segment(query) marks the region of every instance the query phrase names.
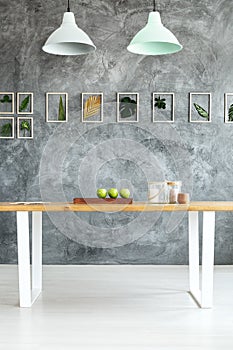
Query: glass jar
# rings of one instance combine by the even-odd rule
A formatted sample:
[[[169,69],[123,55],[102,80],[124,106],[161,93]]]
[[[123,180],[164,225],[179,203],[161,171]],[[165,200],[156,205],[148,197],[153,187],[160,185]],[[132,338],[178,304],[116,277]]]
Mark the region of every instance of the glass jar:
[[[168,191],[168,201],[170,204],[174,204],[178,203],[178,193],[182,192],[181,191],[182,182],[180,181],[167,181]]]
[[[149,203],[161,204],[168,203],[168,189],[167,182],[165,181],[161,182],[149,182],[148,185],[148,199]]]

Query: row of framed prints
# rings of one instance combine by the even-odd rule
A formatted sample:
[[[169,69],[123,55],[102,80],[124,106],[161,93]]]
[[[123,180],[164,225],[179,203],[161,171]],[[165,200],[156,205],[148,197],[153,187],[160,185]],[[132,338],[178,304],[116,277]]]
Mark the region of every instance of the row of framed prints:
[[[15,114],[15,104],[16,106],[16,114],[21,115],[29,115],[33,114],[33,92],[17,92],[16,94],[12,92],[0,92],[0,115],[11,115]],[[155,123],[175,123],[175,93],[169,92],[154,92],[152,96],[152,121]],[[189,122],[194,123],[210,123],[212,120],[212,102],[211,93],[203,92],[189,92]],[[68,122],[68,93],[64,92],[46,92],[46,122],[53,123]],[[133,92],[119,92],[117,95],[117,122],[139,122],[139,93]],[[99,123],[103,122],[103,110],[104,108],[103,93],[81,93],[82,122],[87,123]],[[225,111],[224,115],[225,123],[233,123],[233,93],[225,93]],[[15,101],[15,94],[16,96],[16,104]]]
[[[19,139],[33,139],[33,118],[24,115],[33,115],[33,92],[20,92],[16,93],[16,114],[20,115],[16,117],[10,115],[15,115],[15,93],[11,92],[0,92],[0,139],[15,139],[15,123],[16,125],[16,137]]]
[[[31,117],[27,117],[23,116],[25,117],[16,117],[18,118],[12,117],[0,117],[0,139],[14,139],[15,137],[15,124],[17,125],[16,128],[17,132],[16,133],[16,137],[19,139],[33,139],[33,118]]]
[[[29,115],[33,114],[33,93],[31,92],[17,92],[16,95],[16,114],[22,115],[25,114],[29,114]],[[13,92],[0,92],[0,114],[3,115],[11,115],[15,114],[15,93]]]

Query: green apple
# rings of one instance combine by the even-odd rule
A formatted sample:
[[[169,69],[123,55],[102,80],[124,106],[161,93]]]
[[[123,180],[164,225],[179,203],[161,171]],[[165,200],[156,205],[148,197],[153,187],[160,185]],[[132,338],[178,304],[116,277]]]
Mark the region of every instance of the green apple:
[[[112,188],[108,190],[108,194],[110,198],[114,198],[114,199],[118,197],[118,190],[116,188]]]
[[[98,189],[97,190],[97,195],[98,197],[103,199],[106,198],[107,194],[107,190],[102,188]]]
[[[125,188],[123,188],[122,190],[121,188],[120,195],[121,197],[127,199],[130,197],[130,193],[129,189]]]

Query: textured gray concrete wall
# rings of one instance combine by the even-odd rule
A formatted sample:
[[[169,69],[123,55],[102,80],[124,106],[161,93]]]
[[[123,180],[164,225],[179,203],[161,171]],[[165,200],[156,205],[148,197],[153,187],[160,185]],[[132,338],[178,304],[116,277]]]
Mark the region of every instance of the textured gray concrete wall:
[[[35,96],[34,115],[34,140],[0,140],[0,201],[41,200],[40,186],[43,200],[71,199],[82,194],[93,196],[96,187],[105,187],[126,185],[131,187],[137,200],[146,199],[147,181],[165,178],[183,180],[185,190],[192,191],[192,200],[233,200],[233,166],[232,153],[233,125],[224,123],[224,92],[233,92],[233,61],[233,2],[226,0],[158,0],[157,4],[165,25],[175,33],[185,48],[176,55],[157,57],[146,57],[130,54],[126,49],[131,38],[145,23],[153,2],[148,0],[96,0],[70,1],[79,25],[91,36],[97,47],[97,52],[84,57],[57,57],[43,53],[41,47],[51,32],[60,25],[66,1],[58,0],[45,1],[35,0],[0,0],[0,91],[33,91]],[[53,216],[44,215],[43,226],[43,261],[47,264],[106,263],[187,264],[187,216],[165,214],[160,216],[147,215],[143,216],[125,214],[61,214]],[[233,264],[233,216],[229,213],[217,214],[216,264]],[[151,123],[151,95],[153,91],[170,91],[176,94],[175,124],[171,126]],[[45,123],[45,94],[48,90],[69,92],[69,123],[61,126]],[[0,213],[0,263],[13,263],[17,262],[16,249],[16,223],[14,213]],[[188,95],[190,91],[212,92],[213,102],[212,124],[188,124]],[[116,124],[116,91],[134,91],[140,93],[140,122],[136,124]],[[93,92],[104,92],[104,123],[100,125],[83,125],[80,121],[80,93]]]

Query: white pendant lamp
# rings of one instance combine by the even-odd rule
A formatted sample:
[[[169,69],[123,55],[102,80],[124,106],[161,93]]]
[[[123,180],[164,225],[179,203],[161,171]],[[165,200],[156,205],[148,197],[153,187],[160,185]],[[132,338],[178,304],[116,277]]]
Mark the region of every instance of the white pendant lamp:
[[[138,32],[130,43],[127,49],[131,52],[136,54],[147,55],[160,55],[171,54],[179,51],[183,48],[173,33],[165,27],[163,25],[161,21],[160,13],[157,11],[155,11],[155,0],[154,3],[154,11],[149,14],[148,22],[145,27]]]
[[[60,27],[51,34],[42,49],[46,52],[50,54],[59,55],[82,55],[87,54],[97,49],[94,44],[87,34],[81,29],[77,25],[75,21],[74,13],[70,11],[69,0],[68,1],[68,5],[67,12],[65,12],[63,17],[63,21]]]

